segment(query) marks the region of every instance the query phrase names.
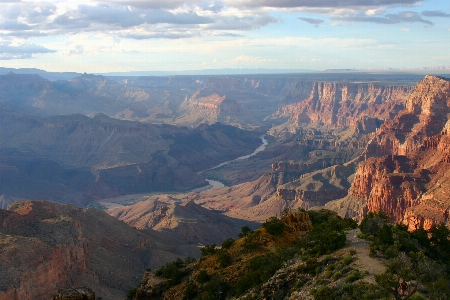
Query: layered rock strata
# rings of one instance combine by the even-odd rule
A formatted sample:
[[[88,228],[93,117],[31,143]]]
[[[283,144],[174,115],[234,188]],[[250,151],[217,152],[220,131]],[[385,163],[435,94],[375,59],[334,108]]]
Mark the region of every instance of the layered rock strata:
[[[0,210],[0,300],[14,299],[21,300],[50,299],[57,290],[78,286],[89,286],[96,291],[97,296],[107,299],[122,299],[128,289],[137,284],[138,278],[144,271],[146,267],[157,267],[180,256],[174,253],[182,250],[187,254],[189,249],[173,236],[150,231],[140,231],[133,228],[99,210],[93,209],[82,210],[72,205],[63,205],[42,201],[26,201],[28,202],[13,203],[8,210]]]
[[[343,83],[321,82],[313,82],[309,97],[305,98],[290,99],[291,104],[285,105],[280,108],[278,114],[288,116],[299,125],[315,124],[320,125],[331,125],[340,127],[349,126],[355,126],[358,120],[364,116],[368,117],[377,116],[380,120],[390,119],[396,115],[404,106],[404,102],[412,91],[412,87],[394,86],[386,86],[371,84]]]
[[[442,223],[448,223],[448,213],[450,206],[450,196],[447,192],[448,185],[444,179],[449,177],[450,167],[449,161],[450,153],[449,117],[450,109],[450,80],[445,78],[433,76],[426,76],[417,86],[406,102],[405,108],[392,120],[384,123],[370,142],[364,155],[366,160],[359,165],[355,178],[349,192],[351,196],[366,204],[359,213],[359,217],[363,217],[367,212],[382,210],[389,214],[393,222],[403,222],[408,225],[411,230],[420,227],[430,228],[433,224]]]

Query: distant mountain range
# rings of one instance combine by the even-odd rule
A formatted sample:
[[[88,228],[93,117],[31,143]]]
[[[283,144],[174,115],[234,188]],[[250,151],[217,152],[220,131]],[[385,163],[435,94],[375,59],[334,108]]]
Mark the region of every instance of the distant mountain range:
[[[322,71],[309,69],[270,69],[266,68],[248,69],[233,68],[215,69],[192,70],[176,71],[133,71],[115,72],[95,73],[95,75],[101,75],[109,77],[131,77],[154,76],[184,76],[188,75],[203,76],[212,76],[241,75],[264,74],[270,75],[277,74],[315,73],[335,73],[358,72],[379,72],[384,73],[399,72],[425,74],[431,71],[434,74],[450,74],[450,66],[434,66],[432,67],[404,68],[372,68],[354,69],[350,68],[336,69],[327,69]],[[80,76],[84,73],[70,72],[55,72],[47,71],[35,68],[6,68],[0,67],[0,75],[4,75],[13,72],[19,74],[36,74],[51,81],[60,80],[68,80]]]

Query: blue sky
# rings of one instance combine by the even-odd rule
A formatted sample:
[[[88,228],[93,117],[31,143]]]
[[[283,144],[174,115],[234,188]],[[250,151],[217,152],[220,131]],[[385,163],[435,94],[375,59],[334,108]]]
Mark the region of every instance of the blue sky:
[[[319,70],[341,68],[410,68],[444,66],[450,66],[450,0],[193,0],[189,1],[179,0],[81,0],[77,1],[57,0],[50,1],[18,0],[0,0],[0,67],[38,68],[50,71],[70,71],[94,73],[124,71],[172,71],[233,68],[307,69]]]

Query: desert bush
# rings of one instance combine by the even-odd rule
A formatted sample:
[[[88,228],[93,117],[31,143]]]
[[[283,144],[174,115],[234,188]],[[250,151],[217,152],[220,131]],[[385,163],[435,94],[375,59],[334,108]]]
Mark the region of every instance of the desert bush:
[[[273,235],[280,235],[283,233],[285,226],[285,225],[282,221],[275,217],[271,217],[262,224],[262,228],[263,226],[267,231],[269,233]]]
[[[201,253],[202,257],[205,257],[216,253],[217,249],[215,244],[211,244],[213,245],[207,245],[201,248]]]
[[[367,215],[361,222],[360,226],[359,226],[362,233],[366,235],[372,235],[377,236],[379,231],[383,226],[384,224],[388,224],[389,222],[389,217],[383,212],[381,211],[377,213],[371,212],[370,211]]]
[[[234,244],[235,240],[233,238],[229,238],[227,239],[223,242],[221,246],[223,250],[224,249],[228,249]]]
[[[198,283],[203,284],[207,282],[211,279],[211,277],[207,272],[206,270],[201,270],[197,276],[196,280],[197,280]]]
[[[243,226],[241,229],[241,233],[239,233],[238,237],[241,238],[247,236],[248,234],[252,232],[252,228],[251,230],[248,226]]]
[[[221,268],[224,268],[232,264],[232,258],[228,252],[224,249],[222,249],[219,253],[217,258]]]

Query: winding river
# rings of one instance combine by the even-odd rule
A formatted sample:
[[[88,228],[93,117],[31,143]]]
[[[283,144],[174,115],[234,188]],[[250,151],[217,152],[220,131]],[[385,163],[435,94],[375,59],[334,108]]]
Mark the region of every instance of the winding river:
[[[240,160],[244,160],[249,158],[264,150],[268,144],[267,140],[262,137],[261,136],[262,143],[254,152],[248,155],[242,156],[237,158],[220,164],[204,171],[200,172],[200,174],[206,171],[213,170],[228,164],[232,162],[235,162]],[[221,188],[225,186],[224,184],[218,181],[210,179],[205,178],[205,179],[209,184],[209,186],[198,189],[195,191],[202,191],[214,189],[219,188]]]
[[[97,202],[104,208],[110,209],[117,207],[122,207],[126,205],[131,205],[138,202],[146,200],[151,195],[161,194],[156,192],[157,193],[148,193],[138,194],[126,195],[104,199]],[[262,144],[251,154],[239,157],[233,160],[228,161],[215,166],[207,170],[199,172],[201,174],[206,171],[218,168],[225,165],[235,161],[244,160],[249,158],[266,149],[268,143],[262,136]],[[221,182],[210,179],[204,179],[210,184],[204,187],[193,190],[193,192],[199,192],[219,188],[226,186]]]

